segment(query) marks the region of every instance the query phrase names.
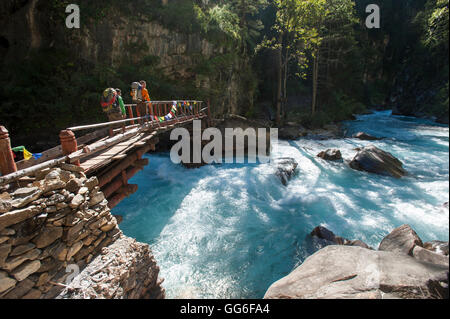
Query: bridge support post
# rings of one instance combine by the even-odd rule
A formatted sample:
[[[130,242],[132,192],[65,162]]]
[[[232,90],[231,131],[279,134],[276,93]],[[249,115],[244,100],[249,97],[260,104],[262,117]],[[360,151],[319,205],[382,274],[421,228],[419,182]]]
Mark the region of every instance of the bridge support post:
[[[70,130],[62,130],[59,135],[63,154],[65,155],[69,155],[72,153],[76,152],[78,149],[77,141],[74,133]],[[80,166],[80,161],[78,160],[72,164],[75,164],[73,165]]]
[[[17,171],[17,167],[15,163],[10,141],[9,134],[7,130],[4,126],[0,126],[0,171],[2,175],[6,175]]]

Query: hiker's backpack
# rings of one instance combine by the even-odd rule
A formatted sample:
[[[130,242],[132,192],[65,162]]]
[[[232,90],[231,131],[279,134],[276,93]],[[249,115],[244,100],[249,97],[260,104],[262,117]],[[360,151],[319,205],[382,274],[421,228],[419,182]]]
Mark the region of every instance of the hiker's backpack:
[[[103,111],[107,113],[112,111],[113,109],[117,108],[118,101],[117,97],[118,95],[116,90],[112,88],[108,88],[103,92],[101,100],[101,104]]]
[[[133,102],[141,101],[143,100],[142,91],[142,85],[138,82],[133,82],[131,85],[131,94]]]

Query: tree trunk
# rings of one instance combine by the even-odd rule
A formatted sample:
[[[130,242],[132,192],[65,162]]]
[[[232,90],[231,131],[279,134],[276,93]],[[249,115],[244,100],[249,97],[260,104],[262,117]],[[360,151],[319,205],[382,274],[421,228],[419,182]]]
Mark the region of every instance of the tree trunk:
[[[289,53],[289,49],[286,49],[285,55],[284,66],[284,86],[283,90],[284,90],[283,94],[282,111],[282,117],[283,123],[286,119],[286,115],[287,93],[287,85],[288,69]]]
[[[317,97],[318,77],[318,68],[319,54],[317,53],[318,54],[314,57],[313,68],[313,90],[312,103],[311,114],[314,116],[316,112]]]
[[[277,81],[278,85],[277,92],[277,103],[276,101],[277,109],[277,113],[276,118],[277,126],[280,127],[282,126],[282,121],[281,112],[282,104],[281,106],[282,98],[282,79],[283,75],[282,50],[283,38],[282,34],[280,34],[278,42],[281,46],[279,50],[277,50]]]

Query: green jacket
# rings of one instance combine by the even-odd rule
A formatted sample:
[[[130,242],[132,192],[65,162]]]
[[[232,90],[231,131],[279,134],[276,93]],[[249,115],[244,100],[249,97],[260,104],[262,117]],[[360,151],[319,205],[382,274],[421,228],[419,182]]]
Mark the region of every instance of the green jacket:
[[[126,111],[125,106],[123,100],[121,96],[118,96],[118,100],[121,111],[122,114],[125,115],[126,115]]]

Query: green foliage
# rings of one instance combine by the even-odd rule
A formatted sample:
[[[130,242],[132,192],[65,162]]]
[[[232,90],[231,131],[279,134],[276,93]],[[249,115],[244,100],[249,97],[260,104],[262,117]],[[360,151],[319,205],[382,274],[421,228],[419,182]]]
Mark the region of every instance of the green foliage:
[[[432,12],[428,19],[426,24],[425,43],[429,46],[433,47],[438,46],[448,46],[449,38],[449,0],[434,0],[435,3],[432,8]]]
[[[232,12],[230,4],[226,4],[222,6],[216,6],[210,9],[209,10],[208,15],[210,20],[208,25],[214,24],[220,30],[233,39],[240,40],[241,36],[239,26],[239,18],[236,13]]]
[[[154,8],[145,12],[149,14],[154,17],[165,26],[172,30],[175,30],[186,33],[197,33],[201,31],[201,27],[197,20],[198,14],[198,8],[193,1],[174,0],[176,1],[169,1],[166,6],[160,6],[156,11]]]
[[[323,127],[323,126],[331,122],[332,122],[332,120],[327,112],[319,111],[313,115],[309,113],[304,115],[300,117],[300,123],[307,128],[312,129],[324,128]]]
[[[271,38],[265,38],[257,48],[258,51],[264,48],[276,50],[288,50],[288,60],[282,62],[286,65],[289,60],[295,60],[302,72],[297,74],[304,78],[306,77],[305,71],[308,67],[307,53],[310,52],[314,56],[322,40],[319,33],[320,29],[327,14],[326,5],[326,0],[275,0],[274,5],[276,9],[276,21],[272,29],[277,33]]]
[[[448,118],[449,114],[449,82],[447,82],[438,92],[434,100],[434,103],[430,105],[430,107],[427,113],[441,119],[446,118]]]
[[[337,91],[332,93],[332,97],[327,104],[323,106],[320,110],[313,115],[309,113],[300,113],[295,117],[304,127],[315,129],[324,127],[325,124],[334,123],[351,119],[354,115],[363,113],[367,111],[366,106],[362,103],[340,91]]]
[[[195,70],[197,74],[206,75],[211,75],[218,74],[222,70],[226,70],[230,68],[238,57],[234,52],[216,55],[208,59],[201,56],[197,56],[199,61]]]
[[[249,47],[251,53],[257,42],[263,27],[262,23],[258,15],[267,5],[267,0],[233,0],[226,3],[219,1],[213,1],[208,5],[199,6],[194,4],[197,18],[197,22],[200,26],[204,36],[216,44],[230,48],[234,47],[239,50],[246,52]]]
[[[126,43],[121,62],[115,67],[100,62],[94,63],[81,60],[74,49],[60,50],[83,33],[64,28],[65,8],[71,2],[67,0],[49,0],[38,4],[39,10],[48,14],[49,33],[55,33],[62,44],[50,50],[30,51],[26,59],[13,65],[3,65],[0,74],[0,92],[2,103],[2,123],[7,124],[13,136],[21,136],[28,141],[56,138],[60,129],[76,124],[86,124],[106,120],[98,102],[100,93],[107,87],[121,87],[127,103],[130,99],[127,89],[132,81],[146,79],[153,99],[191,98],[206,99],[211,98],[214,104],[223,104],[223,112],[228,112],[227,103],[233,93],[239,104],[238,112],[247,117],[257,116],[255,100],[258,96],[267,101],[287,101],[290,94],[308,102],[312,91],[313,67],[317,68],[318,99],[316,115],[310,116],[302,103],[303,109],[290,108],[288,118],[297,117],[307,126],[320,127],[329,122],[344,120],[370,106],[384,105],[394,97],[398,102],[402,112],[413,114],[417,112],[439,116],[448,115],[448,0],[379,0],[383,16],[381,29],[369,30],[363,25],[366,17],[365,7],[374,1],[368,0],[208,0],[170,0],[166,6],[159,0],[79,0],[83,25],[94,29],[108,23],[120,23],[124,17],[130,24],[153,20],[173,32],[197,35],[213,44],[215,52],[207,56],[189,53],[194,65],[188,71],[195,75],[190,78],[179,79],[176,72],[169,75],[160,66],[161,57],[148,55],[150,48],[144,40]],[[284,92],[278,97],[278,77],[280,72],[285,79],[282,86]],[[281,64],[276,54],[281,53]]]
[[[346,95],[342,91],[338,91],[333,93],[333,97],[332,104],[326,106],[326,111],[332,116],[332,120],[335,122],[346,120],[352,117],[352,115],[362,113],[366,111],[365,105],[357,101],[353,98]]]

